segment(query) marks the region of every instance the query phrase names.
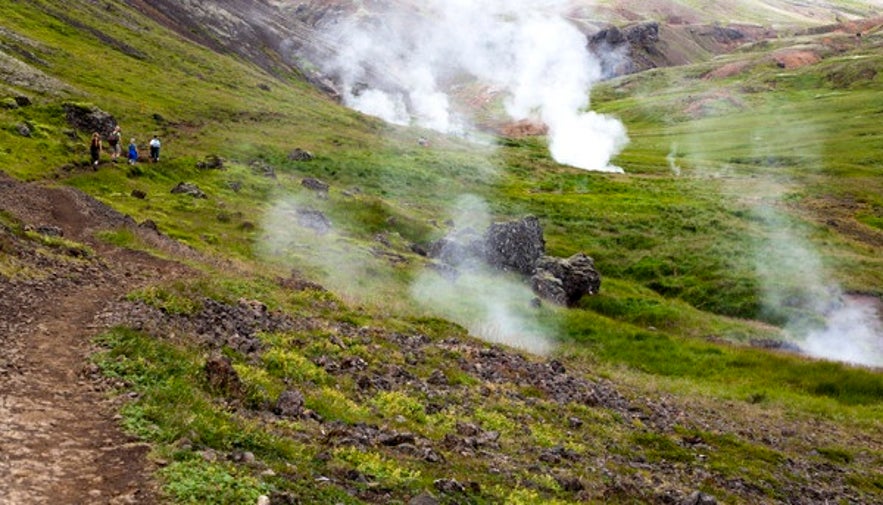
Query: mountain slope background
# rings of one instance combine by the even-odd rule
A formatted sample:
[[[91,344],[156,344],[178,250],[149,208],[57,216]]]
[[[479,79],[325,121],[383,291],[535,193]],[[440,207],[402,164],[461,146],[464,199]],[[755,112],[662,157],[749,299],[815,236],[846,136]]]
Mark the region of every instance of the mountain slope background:
[[[677,4],[623,3],[600,10],[606,17],[574,16],[589,40],[603,30],[658,23],[659,40],[630,42],[633,59],[649,62],[594,87],[592,107],[620,117],[632,141],[615,161],[628,175],[594,174],[558,165],[549,158],[543,136],[483,137],[480,143],[415,128],[392,126],[339,106],[334,84],[309,61],[336,49],[315,44],[317,26],[358,9],[344,3],[260,3],[243,13],[238,2],[7,2],[0,7],[1,168],[12,177],[3,187],[61,185],[98,200],[37,213],[22,188],[4,194],[0,267],[5,294],[70,279],[110,264],[99,305],[89,307],[101,349],[87,371],[129,398],[119,421],[127,433],[150,444],[149,460],[166,502],[253,503],[262,494],[279,503],[496,503],[659,502],[798,503],[879,501],[883,487],[880,415],[883,380],[877,370],[806,358],[838,307],[875,306],[881,294],[881,236],[880,25],[873,2],[804,7],[770,4],[781,17],[769,18],[741,2],[724,16]],[[479,225],[529,214],[540,217],[551,254],[589,253],[604,277],[601,293],[570,309],[532,305],[516,279],[490,273],[455,284],[423,283],[432,261],[416,252],[460,224]],[[165,141],[160,164],[88,166],[88,129],[71,120],[98,107],[143,148],[154,133]],[[4,313],[6,349],[28,349],[40,332],[18,331],[23,302]],[[17,351],[5,357],[4,396],[40,369],[19,365],[35,356]],[[536,357],[498,344],[524,335],[552,342],[550,354]],[[22,462],[4,439],[4,471],[29,473]],[[196,183],[208,198],[169,193],[180,182]],[[501,130],[496,104],[482,101],[490,132]],[[487,300],[504,299],[510,318],[493,319]],[[156,265],[155,279],[137,279],[138,260]],[[323,236],[306,216],[324,215],[332,230]],[[305,177],[329,183],[327,195],[303,187]],[[63,228],[65,238],[48,237],[45,224]],[[135,490],[96,490],[132,500]],[[760,25],[728,32],[714,23]],[[420,287],[448,296],[421,301]],[[10,490],[44,497],[45,489],[23,487]],[[292,155],[296,147],[316,155],[310,162]],[[95,225],[71,227],[70,214]],[[65,337],[46,322],[48,336]]]

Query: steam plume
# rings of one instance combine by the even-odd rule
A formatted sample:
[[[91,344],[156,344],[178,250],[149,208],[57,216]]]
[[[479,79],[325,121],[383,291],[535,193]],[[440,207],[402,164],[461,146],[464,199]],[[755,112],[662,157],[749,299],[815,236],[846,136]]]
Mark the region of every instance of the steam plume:
[[[553,344],[547,335],[551,332],[538,319],[531,305],[534,295],[525,284],[508,278],[484,265],[478,257],[461,258],[456,276],[444,276],[430,270],[422,272],[411,285],[411,296],[425,309],[463,325],[474,335],[490,342],[504,344],[523,349],[536,354],[546,354],[552,350]],[[485,202],[478,197],[467,195],[457,201],[453,217],[455,231],[483,230],[491,223]]]
[[[469,119],[457,111],[449,92],[475,79],[502,91],[506,97],[504,106],[511,119],[539,119],[548,126],[550,150],[555,161],[590,170],[622,172],[608,162],[628,143],[625,127],[617,120],[588,110],[590,87],[602,77],[601,64],[588,52],[586,37],[562,16],[567,2],[560,0],[533,2],[525,0],[427,0],[419,7],[398,5],[376,15],[358,14],[344,21],[329,35],[340,52],[324,69],[339,78],[343,85],[343,99],[349,106],[397,124],[415,124],[446,133],[465,133],[469,128]]]

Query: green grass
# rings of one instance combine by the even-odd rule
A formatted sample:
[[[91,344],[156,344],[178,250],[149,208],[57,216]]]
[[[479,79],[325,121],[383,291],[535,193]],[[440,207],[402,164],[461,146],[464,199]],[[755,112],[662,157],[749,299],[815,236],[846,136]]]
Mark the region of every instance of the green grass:
[[[107,350],[95,358],[105,372],[140,393],[123,411],[125,428],[155,445],[154,456],[169,463],[159,475],[172,502],[253,503],[257,494],[288,492],[309,503],[404,503],[442,477],[475,484],[461,497],[441,496],[443,503],[562,503],[652,500],[644,491],[615,485],[603,472],[636,478],[635,460],[686,466],[702,462],[683,438],[701,438],[708,447],[702,467],[718,478],[689,484],[738,504],[759,497],[733,494],[720,481],[739,478],[760,487],[765,499],[785,499],[782,481],[801,482],[781,462],[811,457],[843,469],[849,482],[869,499],[879,497],[879,444],[865,453],[859,440],[879,438],[883,379],[878,371],[746,347],[745,342],[788,338],[784,324],[804,307],[768,305],[761,260],[783,259],[781,233],[784,228],[824,266],[826,281],[858,294],[883,295],[881,136],[883,81],[867,72],[883,63],[870,35],[864,48],[830,57],[817,65],[787,72],[764,60],[766,47],[757,46],[726,58],[752,60],[742,76],[716,81],[700,78],[722,61],[649,72],[604,83],[593,91],[593,107],[623,119],[632,141],[615,161],[627,175],[589,173],[557,165],[549,158],[543,138],[502,139],[492,148],[409,128],[393,127],[344,109],[296,78],[275,78],[242,61],[188,43],[141,16],[115,23],[128,6],[42,1],[0,4],[0,25],[32,42],[16,42],[0,33],[0,42],[25,47],[41,61],[33,66],[69,86],[44,93],[3,83],[0,95],[28,94],[35,103],[26,107],[0,106],[0,169],[21,180],[57,181],[80,189],[139,222],[151,219],[162,232],[198,251],[192,278],[144,287],[127,297],[180,318],[198,315],[206,298],[229,304],[255,299],[298,320],[302,330],[261,336],[262,354],[248,357],[224,348],[243,383],[244,397],[236,407],[207,388],[201,375],[206,350],[184,335],[157,337],[117,328],[97,340]],[[462,352],[437,343],[467,332],[408,296],[410,286],[428,262],[411,250],[444,235],[464,194],[483,200],[494,220],[536,214],[544,226],[548,253],[565,257],[581,250],[592,256],[603,277],[601,293],[568,310],[547,307],[531,312],[558,345],[554,355],[583,376],[613,380],[633,402],[659,393],[678,405],[734,404],[733,423],[749,427],[771,416],[824,433],[812,449],[792,440],[776,448],[749,433],[720,433],[687,424],[665,431],[607,408],[552,402],[539,388],[489,382],[461,367]],[[95,105],[109,112],[141,143],[155,132],[164,140],[162,163],[85,168],[87,134],[65,124],[65,102]],[[330,447],[322,424],[306,419],[279,421],[265,412],[288,387],[302,391],[308,408],[326,421],[409,431],[433,442],[445,460],[434,465],[391,448]],[[46,255],[94,257],[88,246],[38,236],[0,212],[0,225],[12,238],[0,243],[0,274],[18,279],[38,277],[11,254],[14,240],[26,240]],[[330,373],[316,363],[357,357],[378,375],[400,366],[422,381],[439,369],[450,385],[440,392],[407,381],[392,390],[361,390],[356,375]],[[446,436],[457,436],[458,421],[498,432],[505,456],[490,462],[441,446]],[[774,261],[766,271],[793,300],[805,300],[813,290],[804,278]],[[251,450],[266,471],[222,461],[205,461],[197,451]],[[554,468],[537,464],[540,450],[559,445],[577,449],[584,460]],[[103,243],[161,254],[125,228],[98,232]],[[333,226],[324,236],[297,223],[297,209],[321,210]],[[62,21],[72,11],[123,44],[99,44],[94,33]],[[434,343],[413,355],[395,344],[393,335],[424,335]],[[331,290],[282,288],[293,270]],[[317,177],[332,185],[327,199],[300,186],[303,177]],[[171,188],[182,181],[196,183],[209,198],[170,194]],[[555,478],[565,475],[587,484],[584,496],[565,491]],[[200,170],[196,164],[211,154],[225,159],[223,170]],[[311,162],[294,162],[286,156],[296,146],[316,154]],[[419,136],[432,137],[431,150],[416,145]],[[587,421],[577,430],[566,423],[572,416]],[[32,137],[17,134],[18,123],[28,124]],[[261,166],[272,166],[276,178],[262,175]],[[354,471],[367,482],[348,482]]]

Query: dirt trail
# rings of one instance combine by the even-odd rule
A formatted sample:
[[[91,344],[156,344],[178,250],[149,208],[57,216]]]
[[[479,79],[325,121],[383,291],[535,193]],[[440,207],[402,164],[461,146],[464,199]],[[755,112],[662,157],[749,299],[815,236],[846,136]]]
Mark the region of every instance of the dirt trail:
[[[90,339],[103,329],[94,322],[109,304],[133,289],[161,279],[187,275],[186,267],[137,252],[118,249],[94,241],[92,231],[125,225],[131,221],[85,195],[68,188],[48,188],[35,184],[20,184],[0,174],[0,208],[30,226],[55,226],[62,229],[66,238],[90,244],[96,255],[87,259],[48,256],[35,241],[23,239],[0,227],[0,260],[7,254],[27,273],[8,277],[0,274],[0,505],[49,503],[60,504],[151,504],[159,501],[146,456],[148,447],[123,433],[115,416],[118,403],[110,398],[89,361]]]

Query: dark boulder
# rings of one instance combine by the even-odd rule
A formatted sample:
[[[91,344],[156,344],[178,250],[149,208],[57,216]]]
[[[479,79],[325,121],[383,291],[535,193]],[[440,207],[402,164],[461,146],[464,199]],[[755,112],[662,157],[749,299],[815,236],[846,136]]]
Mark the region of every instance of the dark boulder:
[[[542,257],[536,264],[536,271],[531,280],[533,290],[538,296],[564,306],[574,306],[584,295],[598,294],[601,282],[600,275],[595,268],[593,260],[583,253],[578,253],[566,259],[547,256]]]
[[[215,354],[208,358],[204,367],[204,373],[210,389],[214,392],[228,396],[238,398],[242,396],[243,388],[241,381],[229,358],[219,354]]]
[[[32,101],[26,96],[19,95],[14,97],[13,98],[16,104],[20,107],[26,107],[31,105]]]
[[[262,160],[255,160],[250,163],[251,171],[255,174],[274,179],[278,178],[277,177],[275,167],[266,162]]]
[[[488,264],[503,271],[514,271],[529,276],[535,273],[536,262],[545,254],[545,244],[542,227],[538,219],[534,216],[529,216],[520,220],[493,224],[489,227],[484,236],[485,258]]]
[[[440,501],[428,492],[424,492],[416,496],[409,500],[408,505],[439,505]]]
[[[427,253],[430,258],[436,259],[447,265],[455,267],[463,265],[484,258],[484,246],[483,239],[472,230],[468,229],[458,233],[444,237],[432,243],[428,249]]]
[[[683,505],[716,505],[718,502],[713,496],[697,491],[692,493],[692,494],[680,503]]]
[[[207,155],[203,161],[197,162],[197,168],[204,170],[224,170],[224,159],[217,155]]]
[[[207,198],[207,196],[199,187],[194,184],[182,182],[179,182],[170,192],[173,194],[186,194],[194,197],[195,198]]]
[[[323,193],[327,194],[330,188],[329,184],[316,178],[308,177],[302,180],[301,183],[302,186],[318,193]]]
[[[320,211],[313,209],[301,208],[297,210],[297,221],[300,226],[311,229],[320,234],[328,233],[332,228],[332,223],[326,215]]]
[[[59,227],[51,225],[41,225],[36,228],[36,232],[41,235],[51,237],[64,237],[64,231]]]
[[[296,148],[288,154],[288,159],[292,161],[310,161],[314,159],[314,155],[308,151],[298,148]]]
[[[80,131],[88,133],[97,132],[103,135],[106,135],[112,132],[117,123],[113,116],[106,112],[94,106],[90,106],[72,103],[64,103],[63,108],[66,119],[71,126]]]
[[[279,416],[293,418],[300,418],[304,412],[305,404],[304,396],[301,392],[294,390],[285,390],[280,394],[274,407],[273,412]]]

